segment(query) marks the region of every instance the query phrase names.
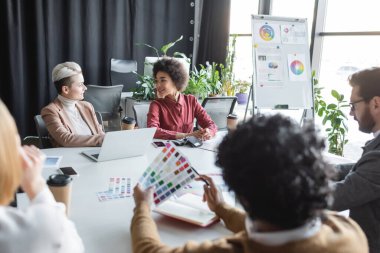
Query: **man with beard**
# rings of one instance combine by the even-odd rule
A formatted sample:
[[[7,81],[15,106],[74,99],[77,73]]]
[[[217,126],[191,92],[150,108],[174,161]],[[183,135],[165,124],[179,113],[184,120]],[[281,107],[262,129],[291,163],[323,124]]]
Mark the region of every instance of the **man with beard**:
[[[380,68],[376,67],[359,71],[349,77],[349,83],[352,87],[350,102],[350,114],[359,123],[359,130],[365,133],[373,133],[374,139],[367,142],[363,148],[363,154],[356,164],[345,164],[339,166],[340,172],[338,180],[335,184],[334,202],[332,208],[338,211],[350,209],[350,217],[358,223],[364,231],[367,237],[371,253],[380,252]]]

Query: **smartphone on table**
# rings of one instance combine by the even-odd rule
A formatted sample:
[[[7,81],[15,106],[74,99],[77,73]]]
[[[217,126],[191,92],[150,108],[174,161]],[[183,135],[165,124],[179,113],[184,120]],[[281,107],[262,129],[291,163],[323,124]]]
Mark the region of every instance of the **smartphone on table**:
[[[72,176],[79,176],[79,174],[71,167],[63,167],[59,168],[59,170],[62,174]]]
[[[161,141],[154,141],[152,144],[153,146],[157,148],[160,147],[165,147],[165,143]]]

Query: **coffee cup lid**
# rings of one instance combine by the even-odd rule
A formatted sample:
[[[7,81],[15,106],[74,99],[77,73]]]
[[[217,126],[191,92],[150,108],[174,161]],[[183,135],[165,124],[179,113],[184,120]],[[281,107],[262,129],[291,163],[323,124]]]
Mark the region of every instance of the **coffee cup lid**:
[[[130,124],[136,123],[135,119],[133,117],[129,117],[127,116],[123,118],[122,121],[123,123]]]
[[[54,175],[50,175],[47,181],[47,184],[50,186],[65,186],[71,182],[72,180],[72,179],[69,175],[57,174],[52,174]]]
[[[230,114],[226,117],[229,119],[237,119],[238,118],[236,114]]]

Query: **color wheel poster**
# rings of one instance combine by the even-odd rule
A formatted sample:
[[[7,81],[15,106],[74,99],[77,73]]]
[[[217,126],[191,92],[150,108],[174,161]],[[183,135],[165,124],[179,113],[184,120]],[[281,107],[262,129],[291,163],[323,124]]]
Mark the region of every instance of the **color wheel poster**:
[[[307,80],[306,69],[305,58],[305,54],[288,54],[288,69],[289,77],[290,81],[305,81]]]
[[[280,30],[280,28],[278,24],[270,24],[266,22],[265,23],[261,23],[255,24],[253,30],[253,34],[255,43],[281,43]]]
[[[305,27],[302,25],[281,25],[281,39],[282,43],[287,44],[306,44],[306,36],[307,36]]]
[[[256,52],[257,78],[257,82],[258,86],[263,87],[282,87],[284,84],[283,80],[284,78],[283,64],[282,59],[281,50],[279,46],[268,46],[264,47],[256,46]]]

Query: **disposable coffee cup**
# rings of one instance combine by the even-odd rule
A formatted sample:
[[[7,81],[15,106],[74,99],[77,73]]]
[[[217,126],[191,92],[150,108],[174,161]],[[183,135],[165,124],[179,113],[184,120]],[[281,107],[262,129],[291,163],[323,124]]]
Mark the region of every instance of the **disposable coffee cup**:
[[[56,201],[65,204],[66,208],[66,215],[68,215],[70,206],[71,198],[72,179],[70,176],[61,174],[53,174],[55,175],[50,175],[47,181],[47,184],[54,197]]]
[[[134,129],[136,122],[134,118],[130,117],[124,117],[122,120],[122,130],[130,130]]]
[[[229,114],[227,117],[227,127],[228,131],[232,131],[236,129],[238,122],[238,118],[236,114]]]

